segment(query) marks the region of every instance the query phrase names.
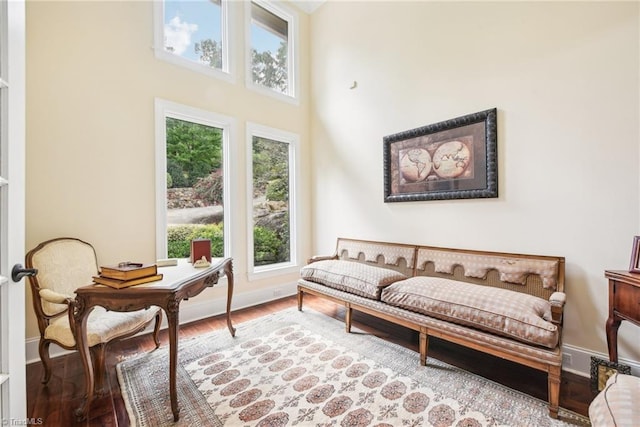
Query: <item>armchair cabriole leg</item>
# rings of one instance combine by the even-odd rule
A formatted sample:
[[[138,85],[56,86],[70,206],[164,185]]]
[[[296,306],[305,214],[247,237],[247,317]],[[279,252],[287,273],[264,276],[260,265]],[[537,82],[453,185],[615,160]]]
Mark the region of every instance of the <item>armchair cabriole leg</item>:
[[[49,346],[50,342],[45,340],[41,339],[39,345],[39,354],[43,365],[44,371],[42,382],[43,384],[47,384],[50,380],[52,371],[51,370],[51,365],[49,353]]]

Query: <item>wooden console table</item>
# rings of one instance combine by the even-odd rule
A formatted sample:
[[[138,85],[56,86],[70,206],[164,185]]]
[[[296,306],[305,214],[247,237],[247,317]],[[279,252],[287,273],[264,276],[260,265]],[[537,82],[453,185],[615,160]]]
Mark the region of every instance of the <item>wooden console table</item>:
[[[614,271],[606,270],[605,277],[609,279],[609,316],[606,322],[606,330],[609,358],[611,362],[618,363],[617,344],[617,336],[619,327],[622,321],[626,320],[636,325],[640,326],[640,274],[636,273],[630,273],[626,271]]]
[[[181,260],[177,266],[159,268],[163,276],[163,280],[121,289],[116,289],[96,284],[78,288],[76,294],[74,316],[76,327],[76,338],[85,373],[86,400],[76,411],[76,415],[79,420],[85,419],[94,394],[95,380],[91,357],[86,336],[86,324],[88,316],[95,306],[101,306],[112,311],[133,311],[157,306],[163,309],[167,317],[169,337],[169,387],[172,411],[175,421],[179,420],[179,411],[176,388],[176,378],[179,320],[179,306],[181,301],[198,295],[206,288],[217,284],[222,273],[227,276],[228,284],[226,312],[228,328],[232,336],[236,334],[231,321],[230,312],[234,284],[232,258],[218,259],[213,258],[210,268],[195,268],[185,260]]]

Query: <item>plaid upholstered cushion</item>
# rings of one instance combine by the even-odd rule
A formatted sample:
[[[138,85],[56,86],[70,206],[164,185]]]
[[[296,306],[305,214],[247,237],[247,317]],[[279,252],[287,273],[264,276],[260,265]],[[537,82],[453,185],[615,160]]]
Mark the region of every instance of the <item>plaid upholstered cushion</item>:
[[[476,285],[448,279],[420,276],[397,282],[387,287],[382,291],[381,300],[391,305],[437,318],[483,330],[527,343],[553,348],[557,346],[559,338],[558,328],[549,321],[551,318],[550,303],[541,298],[522,293],[493,287]]]
[[[640,378],[629,375],[618,374],[616,373],[608,379],[604,389],[599,393],[589,406],[589,417],[591,422],[594,427],[622,426],[635,427],[640,426],[640,409],[637,404],[640,400]]]
[[[301,269],[301,277],[309,281],[320,283],[333,288],[351,293],[368,298],[379,300],[381,289],[399,280],[407,279],[407,276],[393,270],[364,264],[363,263],[340,260],[324,260],[309,264]]]

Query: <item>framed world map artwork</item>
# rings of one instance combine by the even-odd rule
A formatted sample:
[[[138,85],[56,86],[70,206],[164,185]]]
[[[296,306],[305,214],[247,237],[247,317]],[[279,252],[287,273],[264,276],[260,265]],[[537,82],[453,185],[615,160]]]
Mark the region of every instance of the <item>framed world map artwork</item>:
[[[384,202],[390,202],[482,198],[498,198],[497,161],[497,109],[490,109],[460,117],[391,135],[383,137],[384,153]]]

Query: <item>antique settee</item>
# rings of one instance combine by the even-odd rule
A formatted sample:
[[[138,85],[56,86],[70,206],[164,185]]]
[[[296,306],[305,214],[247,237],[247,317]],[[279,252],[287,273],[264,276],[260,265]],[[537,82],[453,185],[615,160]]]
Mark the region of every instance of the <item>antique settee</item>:
[[[304,293],[322,296],[346,306],[345,324],[347,332],[351,331],[352,311],[357,310],[412,329],[419,332],[420,363],[426,366],[429,336],[436,337],[546,372],[548,377],[548,396],[550,417],[558,417],[562,362],[561,338],[564,304],[564,257],[489,252],[339,238],[333,255],[313,257],[301,271],[301,277],[298,282],[298,309],[302,310]]]

